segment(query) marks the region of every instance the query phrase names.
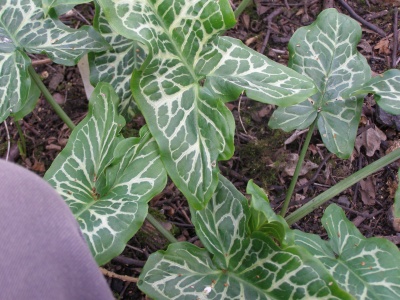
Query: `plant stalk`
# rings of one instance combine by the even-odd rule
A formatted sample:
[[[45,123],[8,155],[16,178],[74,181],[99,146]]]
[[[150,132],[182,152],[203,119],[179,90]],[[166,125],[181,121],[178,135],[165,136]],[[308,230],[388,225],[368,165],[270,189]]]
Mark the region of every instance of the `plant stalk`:
[[[75,129],[75,125],[72,121],[57,102],[56,102],[52,96],[49,91],[43,83],[41,79],[34,69],[32,65],[28,66],[28,71],[30,75],[33,80],[37,85],[41,91],[43,95],[47,101],[53,108],[56,113],[71,130]]]
[[[243,0],[239,5],[235,11],[234,12],[235,19],[239,19],[238,18],[243,11],[252,3],[252,0]]]
[[[148,213],[146,219],[147,217],[147,221],[148,221],[164,236],[169,242],[174,243],[178,242],[176,238],[167,230],[162,226],[158,220],[153,217],[150,213]]]
[[[282,208],[280,212],[280,214],[283,218],[285,216],[292,197],[295,189],[295,186],[297,182],[304,160],[305,156],[307,152],[310,141],[314,131],[315,125],[317,120],[315,120],[311,125],[308,132],[301,150],[298,161],[296,165],[295,171],[290,183]]]
[[[399,148],[388,154],[376,161],[358,171],[327,190],[313,199],[303,206],[285,218],[288,224],[291,225],[307,215],[313,211],[332,198],[361,180],[374,173],[380,169],[399,159],[400,159],[400,148]]]
[[[15,121],[15,125],[17,129],[19,135],[20,141],[18,142],[18,146],[20,153],[20,155],[24,158],[26,158],[27,151],[26,148],[26,142],[20,123],[19,125],[19,121]]]

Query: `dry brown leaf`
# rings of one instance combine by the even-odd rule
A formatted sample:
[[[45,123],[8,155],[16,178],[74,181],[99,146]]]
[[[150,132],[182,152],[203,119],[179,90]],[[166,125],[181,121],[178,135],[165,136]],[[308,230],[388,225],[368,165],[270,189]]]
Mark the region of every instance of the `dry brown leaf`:
[[[357,46],[358,47],[362,49],[367,53],[372,53],[373,51],[371,46],[367,40],[363,39],[362,38]]]
[[[270,9],[270,7],[264,6],[262,1],[260,0],[255,0],[254,2],[256,6],[257,14],[260,16],[265,13]]]
[[[246,29],[249,29],[250,25],[250,18],[248,14],[242,14],[242,18],[243,24]]]
[[[286,175],[292,177],[294,174],[297,162],[299,158],[299,155],[295,153],[290,153],[286,158],[286,164],[283,171],[284,171],[284,176]],[[318,165],[308,160],[304,162],[299,174],[299,176],[302,176],[306,174],[311,170],[318,168]]]
[[[44,172],[46,171],[44,163],[43,163],[39,161],[35,160],[35,161],[31,169],[32,170],[38,172]]]
[[[357,137],[355,143],[355,147],[359,153],[362,146],[364,146],[366,151],[366,155],[370,157],[374,155],[375,151],[380,149],[380,147],[381,141],[385,141],[386,140],[386,136],[379,128],[375,127],[376,128],[370,128],[363,132],[358,136]]]
[[[390,48],[390,42],[387,38],[383,38],[375,45],[374,49],[377,50],[378,50],[379,54],[385,54],[387,55],[391,53]]]
[[[400,218],[396,218],[394,214],[394,205],[392,205],[388,212],[389,221],[391,221],[393,227],[396,232],[400,232]]]
[[[360,191],[362,202],[366,205],[373,205],[375,204],[375,200],[376,192],[375,194],[376,186],[376,180],[374,177],[370,176],[360,181]]]

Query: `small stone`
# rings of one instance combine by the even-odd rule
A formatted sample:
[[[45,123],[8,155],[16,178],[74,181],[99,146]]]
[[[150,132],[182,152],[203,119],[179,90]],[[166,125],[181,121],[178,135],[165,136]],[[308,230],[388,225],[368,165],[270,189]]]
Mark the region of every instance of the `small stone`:
[[[65,98],[62,94],[58,93],[54,93],[53,96],[54,100],[60,105],[61,105],[65,104],[66,100]]]
[[[348,198],[349,197],[342,195],[344,196],[340,196],[338,199],[338,204],[339,204],[346,207],[350,207],[351,204]]]

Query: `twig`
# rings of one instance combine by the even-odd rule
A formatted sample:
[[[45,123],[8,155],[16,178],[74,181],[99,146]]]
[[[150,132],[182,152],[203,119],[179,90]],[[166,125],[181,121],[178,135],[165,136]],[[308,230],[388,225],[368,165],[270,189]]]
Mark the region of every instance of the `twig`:
[[[7,139],[7,151],[6,155],[5,160],[8,161],[9,157],[11,142],[10,144],[10,137],[8,128],[7,123],[7,122],[5,119],[4,123]]]
[[[309,180],[304,184],[300,186],[295,189],[295,193],[296,193],[309,186],[315,182],[319,175],[323,167],[327,162],[332,155],[330,152],[323,160],[319,166],[311,179]],[[278,202],[279,202],[283,200],[286,197],[284,196],[276,199],[274,200]]]
[[[72,121],[57,102],[54,99],[45,85],[44,85],[39,76],[36,72],[32,65],[28,67],[28,71],[31,77],[41,91],[43,95],[47,101],[52,107],[56,113],[71,130],[75,129],[75,125]]]
[[[386,34],[383,30],[369,22],[364,19],[360,16],[343,0],[338,0],[338,1],[349,13],[351,17],[363,24],[363,25],[376,32],[380,35],[384,37],[386,36]]]
[[[132,265],[136,267],[143,267],[145,264],[145,262],[140,260],[134,259],[128,257],[122,256],[121,255],[111,259],[115,262],[117,262],[121,264],[128,265]]]
[[[290,7],[287,0],[284,0],[285,5],[287,9],[290,9]]]
[[[52,60],[48,58],[45,59],[35,60],[32,61],[32,66],[36,66],[41,65],[48,64],[52,63]]]
[[[270,14],[268,16],[266,19],[267,21],[267,28],[268,26],[267,32],[264,39],[262,46],[260,50],[260,53],[264,53],[265,50],[268,43],[271,31],[270,28],[270,24],[272,23],[272,19],[279,15],[280,14],[285,10],[283,9],[285,8],[281,7],[275,10]]]
[[[394,9],[394,13],[393,32],[393,38],[392,57],[392,68],[396,68],[397,63],[397,59],[398,41],[398,9],[396,6]]]
[[[101,268],[99,268],[102,274],[108,277],[113,278],[119,279],[123,281],[135,283],[137,283],[139,280],[140,279],[129,276],[125,275],[120,275],[113,272],[112,272],[100,267]]]
[[[87,25],[91,25],[91,24],[78,10],[74,9],[73,8],[74,13],[76,13]]]
[[[245,133],[247,134],[247,132],[244,126],[241,116],[241,107],[242,97],[244,92],[243,91],[239,98],[238,105],[238,115],[240,123]]]
[[[250,180],[249,178],[243,175],[239,174],[239,173],[224,166],[220,165],[219,166],[220,170],[222,171],[226,174],[228,174],[234,178],[240,181],[242,181],[246,183]],[[253,179],[254,183],[255,183],[260,186],[263,184],[260,181],[256,180]]]

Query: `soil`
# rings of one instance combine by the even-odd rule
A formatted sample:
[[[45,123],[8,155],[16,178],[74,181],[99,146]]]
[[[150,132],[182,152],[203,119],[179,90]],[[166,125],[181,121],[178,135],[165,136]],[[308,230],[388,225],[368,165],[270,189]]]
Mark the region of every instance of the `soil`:
[[[269,129],[267,123],[275,107],[253,101],[243,96],[237,101],[227,104],[236,119],[235,154],[229,161],[219,163],[221,172],[244,192],[248,180],[252,179],[268,192],[272,205],[278,212],[291,178],[285,168],[293,155],[298,154],[306,134],[300,134],[290,143],[284,144],[293,133]],[[375,144],[373,150],[361,146],[359,151],[355,150],[351,158],[347,160],[341,160],[327,151],[317,133],[313,135],[306,159],[315,164],[317,168],[308,172],[300,178],[298,190],[290,206],[291,212],[339,181],[384,155],[387,150],[398,142],[400,133],[400,122],[397,117],[389,116],[379,110],[372,98],[366,97],[358,134],[360,141],[369,129],[383,135],[386,140]],[[334,7],[344,14],[349,14],[348,10],[339,4],[343,1],[310,0],[306,1],[274,0],[255,0],[255,5],[248,7],[240,17],[236,26],[226,34],[239,39],[247,45],[280,63],[287,64],[288,59],[287,42],[298,27],[311,24],[324,7]],[[0,124],[0,156],[4,158],[8,152],[8,158],[42,176],[66,143],[70,132],[44,99],[40,99],[35,110],[19,123],[26,141],[26,154],[17,147],[21,139],[12,119],[6,120],[11,143],[7,143],[6,124]],[[397,185],[398,163],[394,163],[352,187],[330,201],[337,203],[345,210],[348,218],[353,221],[365,236],[383,236],[400,245],[400,236],[392,226],[390,212]],[[373,71],[379,74],[390,68],[398,68],[399,47],[393,47],[393,25],[395,6],[400,1],[346,1],[356,14],[374,26],[362,25],[363,33],[358,49],[367,59]],[[76,124],[87,114],[87,101],[79,71],[76,67],[66,67],[53,64],[43,64],[35,67],[52,93],[63,104],[63,108]],[[191,242],[201,246],[190,220],[190,213],[185,199],[170,181],[163,193],[150,201],[150,212],[162,221],[166,228],[172,230],[178,240]],[[131,240],[122,254],[104,267],[120,275],[138,276],[149,254],[166,247],[167,242],[150,224],[146,224]],[[133,283],[106,277],[117,299],[146,299]],[[320,221],[323,210],[328,203],[294,224],[294,228],[327,237]],[[93,19],[93,6],[81,5],[75,9],[80,13],[64,18],[65,22],[75,27]],[[138,117],[127,124],[135,132],[143,123],[143,117]],[[32,56],[32,61],[41,60],[42,56]],[[383,30],[386,36],[379,35],[378,30]],[[236,1],[232,6],[240,4]]]

